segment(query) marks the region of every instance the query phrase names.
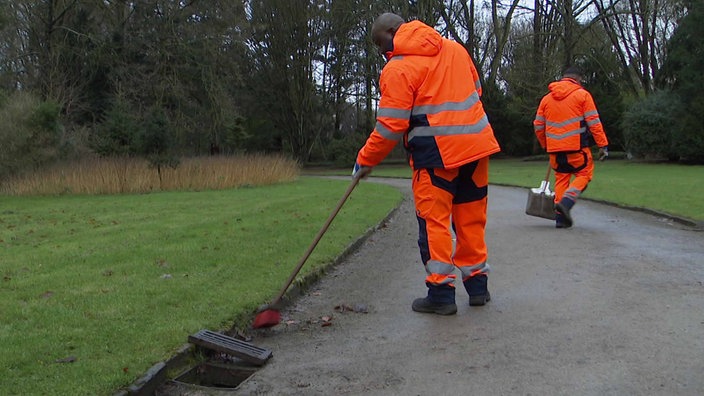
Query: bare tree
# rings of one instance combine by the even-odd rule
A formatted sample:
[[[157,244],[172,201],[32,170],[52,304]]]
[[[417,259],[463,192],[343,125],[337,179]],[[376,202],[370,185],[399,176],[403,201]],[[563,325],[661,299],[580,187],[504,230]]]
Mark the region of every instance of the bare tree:
[[[494,87],[499,79],[501,67],[505,49],[509,39],[512,26],[512,21],[517,10],[519,10],[520,0],[500,1],[495,1],[484,3],[489,8],[480,8],[478,19],[476,10],[477,6],[474,1],[457,1],[451,0],[439,9],[443,24],[440,28],[451,38],[465,46],[472,57],[478,69],[482,71],[482,84],[489,87]]]
[[[258,69],[260,80],[255,83],[264,85],[258,93],[270,108],[277,127],[284,131],[286,145],[291,153],[302,161],[308,160],[317,135],[321,130],[319,122],[321,116],[319,98],[316,93],[315,62],[324,46],[324,35],[321,29],[324,25],[321,10],[325,10],[322,0],[297,0],[293,2],[281,0],[259,0],[249,2],[249,20],[253,30],[248,42],[255,68]]]
[[[662,64],[665,44],[676,26],[677,22],[682,15],[683,10],[678,1],[668,0],[591,0],[599,15],[595,18],[601,22],[612,44],[616,48],[623,67],[629,77],[629,89],[637,95],[646,95],[654,89],[653,79]]]

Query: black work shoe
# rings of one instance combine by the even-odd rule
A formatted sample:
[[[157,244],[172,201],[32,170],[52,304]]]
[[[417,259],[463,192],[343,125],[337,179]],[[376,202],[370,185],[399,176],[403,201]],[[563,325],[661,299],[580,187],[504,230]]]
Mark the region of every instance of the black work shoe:
[[[563,222],[564,228],[568,228],[572,226],[573,224],[573,220],[570,213],[570,209],[565,206],[562,202],[558,202],[555,207],[558,214],[562,215]]]
[[[491,297],[489,291],[487,291],[486,294],[471,296],[469,298],[469,305],[472,306],[482,306],[484,305],[491,300]]]
[[[441,315],[454,315],[457,311],[457,307],[455,303],[440,304],[429,301],[427,297],[423,298],[418,298],[413,301],[412,307],[413,311],[417,312],[426,313],[433,313]]]

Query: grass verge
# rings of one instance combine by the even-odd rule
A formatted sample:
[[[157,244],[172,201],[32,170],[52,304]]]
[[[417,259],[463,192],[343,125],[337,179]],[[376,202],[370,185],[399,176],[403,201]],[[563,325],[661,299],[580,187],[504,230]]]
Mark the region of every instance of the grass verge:
[[[646,208],[698,221],[704,220],[704,186],[700,181],[704,181],[704,166],[691,166],[687,165],[642,163],[624,160],[596,162],[593,179],[582,197],[633,207]],[[538,187],[547,169],[547,162],[526,162],[518,160],[493,160],[490,166],[490,179],[491,183],[530,187]],[[554,183],[554,174],[550,181]]]
[[[11,395],[107,395],[131,383],[155,363],[165,359],[186,342],[187,336],[203,328],[224,329],[236,324],[245,325],[258,305],[273,298],[347,187],[349,182],[305,177],[296,182],[253,188],[198,192],[164,192],[140,195],[33,197],[3,197],[0,203],[0,247],[2,266],[0,270],[0,345],[1,393]],[[395,188],[371,183],[361,183],[349,199],[301,272],[306,273],[330,262],[354,240],[384,217],[402,198]]]
[[[645,163],[623,160],[608,160],[603,162],[596,162],[595,166],[594,177],[583,197],[631,207],[641,207],[697,221],[704,221],[704,202],[701,198],[704,194],[704,166],[697,166],[657,163]],[[547,161],[523,161],[519,159],[492,159],[490,163],[490,183],[524,187],[538,187],[547,170]],[[408,165],[381,165],[374,169],[372,176],[383,177],[400,177],[407,178],[412,175]],[[339,174],[347,174],[348,169],[336,171]],[[554,186],[554,174],[550,181]]]

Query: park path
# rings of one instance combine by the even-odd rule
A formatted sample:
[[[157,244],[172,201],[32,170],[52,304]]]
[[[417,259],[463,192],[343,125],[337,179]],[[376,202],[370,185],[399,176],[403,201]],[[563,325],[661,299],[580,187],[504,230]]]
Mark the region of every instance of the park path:
[[[413,313],[410,308],[412,299],[425,295],[424,274],[417,248],[417,229],[408,180],[382,180],[398,187],[408,196],[386,224],[282,314],[284,323],[271,329],[255,332],[252,343],[273,350],[274,357],[235,391],[215,393],[238,395],[262,394],[299,395],[363,394],[371,395],[704,395],[704,234],[658,217],[581,200],[574,209],[575,227],[565,230],[555,229],[552,222],[524,215],[526,189],[490,186],[487,236],[490,252],[492,302],[483,307],[468,307],[464,290],[458,287],[458,314],[450,317]],[[335,310],[340,306],[368,307],[368,313]],[[329,326],[322,326],[321,317],[331,317]],[[365,199],[353,193],[352,199]]]

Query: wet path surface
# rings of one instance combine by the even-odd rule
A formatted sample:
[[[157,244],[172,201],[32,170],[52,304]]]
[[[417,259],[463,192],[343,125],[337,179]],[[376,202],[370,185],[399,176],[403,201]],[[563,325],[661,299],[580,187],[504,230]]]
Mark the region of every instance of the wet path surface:
[[[438,394],[489,395],[704,395],[704,234],[653,216],[580,200],[573,212],[575,227],[567,230],[556,230],[552,222],[524,215],[527,189],[491,186],[487,231],[492,301],[484,307],[468,307],[466,291],[458,285],[458,315],[447,317],[411,312],[412,299],[425,295],[424,274],[417,247],[417,225],[411,199],[407,198],[389,222],[282,314],[282,325],[252,333],[256,345],[273,350],[274,357],[235,391],[215,393],[231,395],[268,394],[301,395],[321,394],[419,395]],[[386,180],[410,194],[409,180]],[[366,308],[367,313],[351,311],[340,312],[340,307]]]

